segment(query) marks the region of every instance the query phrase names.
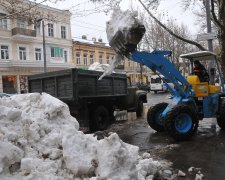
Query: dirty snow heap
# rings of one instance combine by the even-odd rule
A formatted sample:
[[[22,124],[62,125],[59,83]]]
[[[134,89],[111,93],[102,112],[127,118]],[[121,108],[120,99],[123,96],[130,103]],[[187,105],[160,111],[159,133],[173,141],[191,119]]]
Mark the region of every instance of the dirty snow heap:
[[[140,157],[138,154],[139,148],[135,146],[124,143],[114,132],[109,137],[99,140],[91,134],[84,134],[79,130],[79,125],[76,119],[71,116],[67,105],[55,98],[47,94],[32,93],[30,94],[23,94],[17,95],[7,98],[0,98],[0,179],[26,179],[33,180],[41,179],[45,180],[54,179],[58,180],[69,179],[89,179],[106,178],[112,180],[120,179],[123,180],[136,179],[140,180],[148,178],[160,168],[160,164],[154,161],[148,156]]]

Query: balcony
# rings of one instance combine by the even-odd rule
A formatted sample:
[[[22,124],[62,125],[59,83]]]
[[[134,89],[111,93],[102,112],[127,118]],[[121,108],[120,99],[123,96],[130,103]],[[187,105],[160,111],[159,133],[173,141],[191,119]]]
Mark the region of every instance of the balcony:
[[[27,40],[32,39],[36,37],[36,32],[37,31],[28,29],[16,27],[12,29],[12,38],[15,39],[24,39],[24,37],[26,41]]]
[[[1,71],[3,69],[14,68],[12,67],[19,68],[43,68],[44,66],[44,62],[42,61],[30,61],[26,60],[28,61],[12,60],[0,60],[0,67]],[[71,63],[60,63],[62,64],[56,63],[52,63],[48,61],[47,62],[47,68],[55,68],[62,69],[75,67],[75,65]]]

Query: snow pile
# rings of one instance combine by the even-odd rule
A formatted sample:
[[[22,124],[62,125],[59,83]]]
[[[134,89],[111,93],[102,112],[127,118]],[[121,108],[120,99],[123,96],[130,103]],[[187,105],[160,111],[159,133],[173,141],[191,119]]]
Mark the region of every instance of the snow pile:
[[[67,105],[55,98],[47,94],[32,93],[28,94],[15,95],[9,98],[0,98],[0,179],[78,179],[82,178],[91,179],[105,178],[114,180],[119,179],[145,179],[159,170],[160,164],[151,159],[149,153],[141,158],[138,154],[139,148],[125,143],[114,133],[105,139],[99,140],[91,134],[84,134],[79,130],[79,125],[75,118],[71,116]]]
[[[111,66],[108,64],[101,64],[98,62],[94,62],[96,63],[91,64],[88,69],[88,70],[92,70],[101,71],[103,72],[109,68]]]
[[[106,64],[101,64],[97,62],[94,63],[89,66],[88,70],[92,70],[104,72],[99,78],[99,80],[100,80],[106,76],[107,75],[109,75],[116,72],[114,70],[117,65],[119,65],[119,64],[121,60],[117,57],[120,55],[116,55],[115,60],[114,58],[111,64],[112,65]]]

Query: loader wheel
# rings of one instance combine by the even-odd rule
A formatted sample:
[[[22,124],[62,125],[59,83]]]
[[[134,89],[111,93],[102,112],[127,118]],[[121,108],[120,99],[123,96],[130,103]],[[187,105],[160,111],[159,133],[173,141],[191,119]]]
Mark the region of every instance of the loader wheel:
[[[99,131],[107,129],[108,126],[110,121],[109,112],[104,106],[99,106],[95,109],[94,109],[93,113],[93,117],[90,119],[91,123],[91,127],[92,127],[91,129],[96,131],[97,130],[101,130]]]
[[[165,123],[166,129],[171,136],[177,141],[188,140],[196,133],[198,126],[199,121],[198,118],[197,113],[190,107],[186,105],[177,105],[168,112],[165,118]]]
[[[136,115],[137,117],[141,117],[143,113],[143,101],[139,99],[138,102],[136,111]]]
[[[217,118],[217,122],[219,127],[223,130],[225,130],[225,101],[222,101],[220,105],[219,112],[219,116]]]
[[[160,103],[150,108],[149,109],[147,115],[147,120],[150,127],[158,132],[160,132],[164,131],[164,126],[163,128],[162,120],[160,116],[161,114],[165,109],[168,105],[168,103]]]

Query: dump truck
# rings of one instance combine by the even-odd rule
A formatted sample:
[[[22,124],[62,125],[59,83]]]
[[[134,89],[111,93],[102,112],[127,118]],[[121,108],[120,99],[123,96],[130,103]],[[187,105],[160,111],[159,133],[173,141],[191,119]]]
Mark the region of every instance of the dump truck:
[[[114,73],[105,77],[101,80],[98,80],[102,73],[102,72],[90,70],[85,70],[74,68],[63,70],[32,75],[28,77],[28,88],[30,93],[38,92],[39,93],[45,92],[57,98],[66,103],[69,107],[72,116],[74,116],[78,121],[82,130],[86,131],[90,131],[105,130],[115,120],[114,113],[115,110],[126,110],[129,112],[136,112],[137,116],[141,116],[143,112],[143,103],[147,102],[146,92],[139,90],[135,87],[130,86],[130,82],[125,74]]]

